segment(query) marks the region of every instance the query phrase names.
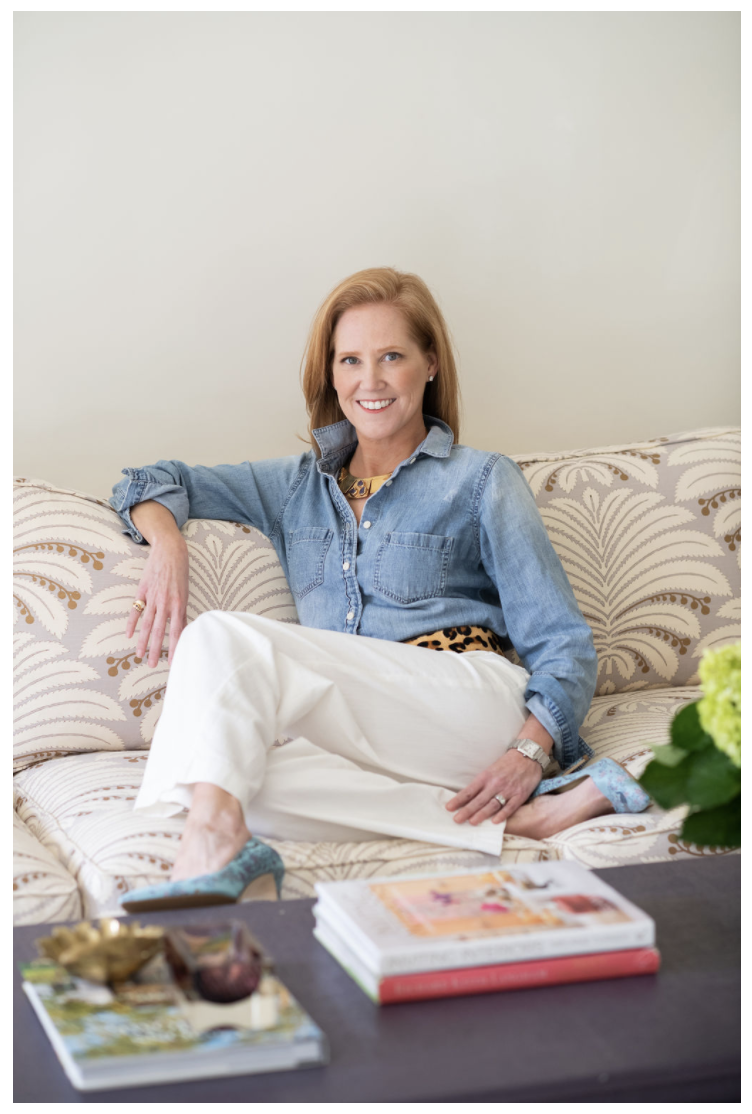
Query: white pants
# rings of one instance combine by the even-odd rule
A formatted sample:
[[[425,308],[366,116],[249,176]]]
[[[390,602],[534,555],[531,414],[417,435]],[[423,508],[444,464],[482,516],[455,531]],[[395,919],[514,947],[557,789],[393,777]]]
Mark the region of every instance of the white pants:
[[[239,799],[250,831],[262,837],[308,841],[356,841],[392,836],[500,854],[505,824],[457,824],[444,804],[505,752],[517,736],[528,715],[523,696],[530,674],[495,653],[479,651],[458,654],[292,625],[251,614],[213,611],[202,614],[182,633],[172,665],[162,716],[158,724],[135,808],[150,816],[171,816],[190,806],[194,783],[210,782]],[[279,736],[293,736],[293,741],[274,747]]]

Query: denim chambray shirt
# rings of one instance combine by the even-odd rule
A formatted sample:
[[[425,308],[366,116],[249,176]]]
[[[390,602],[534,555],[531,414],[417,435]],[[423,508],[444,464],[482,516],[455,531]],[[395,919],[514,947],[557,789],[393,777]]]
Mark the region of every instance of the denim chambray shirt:
[[[593,753],[578,733],[594,694],[597,666],[592,632],[583,617],[560,560],[551,543],[531,491],[518,465],[506,456],[454,444],[449,426],[425,415],[428,434],[419,447],[365,503],[360,526],[335,480],[342,465],[348,463],[358,442],[355,428],[346,420],[313,432],[322,454],[318,461],[313,451],[282,458],[210,467],[163,460],[147,468],[126,468],[110,500],[135,542],[145,542],[128,513],[133,505],[151,499],[169,508],[180,528],[190,517],[249,523],[268,536],[276,550],[294,596],[302,625],[396,642],[453,625],[476,624],[494,630],[505,648],[513,646],[530,677],[524,703],[554,738],[554,753],[562,769]]]

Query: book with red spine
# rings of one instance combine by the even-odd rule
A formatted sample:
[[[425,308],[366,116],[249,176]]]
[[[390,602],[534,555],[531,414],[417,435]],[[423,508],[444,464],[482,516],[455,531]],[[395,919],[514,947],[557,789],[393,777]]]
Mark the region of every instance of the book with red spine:
[[[660,954],[656,948],[640,948],[611,952],[571,956],[478,968],[465,968],[387,977],[379,982],[379,1001],[383,1004],[396,1002],[463,995],[589,981],[655,973],[660,965]]]

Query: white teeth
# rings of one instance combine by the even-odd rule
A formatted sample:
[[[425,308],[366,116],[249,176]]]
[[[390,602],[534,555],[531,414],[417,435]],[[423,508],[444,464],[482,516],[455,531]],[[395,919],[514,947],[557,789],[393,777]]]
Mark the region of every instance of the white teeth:
[[[389,400],[365,401],[359,399],[359,404],[364,408],[371,410],[377,410],[385,408],[395,401],[393,398]]]

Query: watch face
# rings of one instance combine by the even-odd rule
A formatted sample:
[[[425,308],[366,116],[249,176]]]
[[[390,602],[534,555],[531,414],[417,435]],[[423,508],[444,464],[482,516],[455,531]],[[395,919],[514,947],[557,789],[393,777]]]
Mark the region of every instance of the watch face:
[[[539,763],[544,771],[549,764],[550,760],[543,750],[532,740],[525,739],[517,744],[516,749],[529,758]]]

